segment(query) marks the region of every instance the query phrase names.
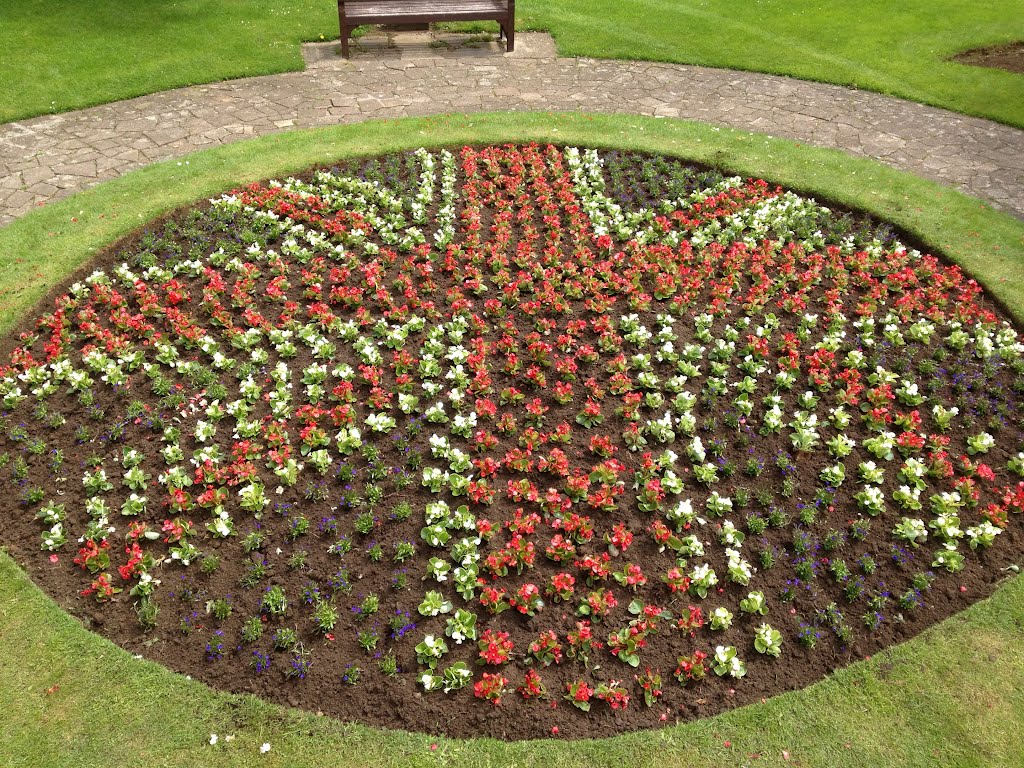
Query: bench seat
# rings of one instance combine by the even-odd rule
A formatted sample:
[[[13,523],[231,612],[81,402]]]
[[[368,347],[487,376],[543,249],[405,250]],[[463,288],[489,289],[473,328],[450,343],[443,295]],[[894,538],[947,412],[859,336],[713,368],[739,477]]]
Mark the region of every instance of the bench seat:
[[[349,39],[353,30],[358,26],[373,24],[415,24],[435,22],[474,21],[495,21],[499,23],[501,31],[507,42],[507,51],[514,51],[514,0],[338,0],[342,53],[345,58],[350,58]]]

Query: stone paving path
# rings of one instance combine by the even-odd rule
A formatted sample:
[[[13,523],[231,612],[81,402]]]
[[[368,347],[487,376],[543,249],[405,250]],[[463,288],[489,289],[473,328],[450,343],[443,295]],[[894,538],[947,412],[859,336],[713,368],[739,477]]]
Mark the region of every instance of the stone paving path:
[[[574,110],[687,118],[794,139],[812,145],[839,148],[953,186],[1024,219],[1024,131],[877,94],[763,74],[655,63],[558,58],[549,35],[518,34],[514,54],[504,54],[497,44],[437,33],[395,33],[364,37],[353,59],[347,62],[335,54],[336,43],[306,45],[307,71],[189,87],[64,114],[0,125],[0,226],[42,204],[147,164],[203,148],[294,128],[356,122],[367,119],[497,110]]]

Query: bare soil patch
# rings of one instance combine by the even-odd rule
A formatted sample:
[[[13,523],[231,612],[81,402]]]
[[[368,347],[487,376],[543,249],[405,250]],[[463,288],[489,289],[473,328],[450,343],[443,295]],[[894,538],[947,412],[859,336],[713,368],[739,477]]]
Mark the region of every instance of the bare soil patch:
[[[954,56],[952,60],[966,65],[1000,69],[1013,73],[1024,74],[1024,40],[1006,44],[970,50]]]

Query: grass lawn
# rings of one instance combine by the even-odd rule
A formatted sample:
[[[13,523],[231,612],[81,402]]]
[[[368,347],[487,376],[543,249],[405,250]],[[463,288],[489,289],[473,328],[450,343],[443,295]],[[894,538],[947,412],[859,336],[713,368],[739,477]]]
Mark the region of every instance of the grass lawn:
[[[8,556],[0,558],[0,713],[4,766],[116,766],[129,761],[138,765],[481,766],[724,766],[728,765],[879,766],[999,766],[1024,764],[1024,643],[1024,577],[1008,579],[994,596],[908,642],[858,663],[809,688],[710,719],[649,732],[580,743],[455,740],[377,730],[283,709],[253,698],[224,695],[131,656],[83,628],[34,587]],[[684,122],[627,117],[529,114],[461,116],[373,123],[272,136],[191,155],[189,165],[157,164],[36,211],[0,230],[0,334],[8,331],[51,285],[88,260],[90,253],[159,213],[242,182],[280,175],[339,157],[469,142],[550,141],[665,152],[778,182],[796,190],[875,212],[952,256],[987,285],[1021,319],[1024,298],[1024,224],[950,189],[835,151],[801,148],[790,142]],[[222,737],[218,746],[207,745],[212,732]],[[272,750],[260,757],[258,747],[266,741]]]
[[[551,30],[563,55],[658,60],[770,72],[870,89],[1024,127],[1024,79],[1022,75],[949,63],[944,59],[963,49],[1024,38],[1023,0],[991,0],[981,4],[955,0],[912,0],[896,5],[884,0],[756,0],[519,0],[518,28]],[[171,2],[48,0],[9,0],[0,4],[0,49],[8,52],[0,72],[0,123],[112,101],[189,84],[302,69],[299,41],[338,37],[335,5],[329,0],[178,0]]]
[[[909,0],[897,4],[884,0],[667,0],[554,0],[532,3],[527,0],[520,15],[524,24],[552,29],[562,55],[661,60],[775,73],[876,91],[1024,127],[1024,75],[945,62],[950,55],[973,47],[1024,39],[1024,2],[1020,0],[990,0],[981,4],[954,0]]]
[[[0,4],[0,50],[6,51],[0,73],[0,123],[42,114],[65,111],[188,85],[303,69],[300,41],[338,36],[337,10],[329,0],[162,0],[153,3],[134,0],[102,0],[93,3],[76,0],[3,0]]]

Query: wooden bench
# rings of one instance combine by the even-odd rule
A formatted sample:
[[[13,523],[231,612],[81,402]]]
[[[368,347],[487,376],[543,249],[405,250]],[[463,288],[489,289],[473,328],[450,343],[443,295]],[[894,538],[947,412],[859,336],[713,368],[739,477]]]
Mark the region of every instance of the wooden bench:
[[[344,58],[350,58],[349,39],[353,30],[358,26],[372,24],[420,24],[434,22],[467,21],[498,21],[509,52],[514,50],[514,18],[515,0],[338,0],[341,48]]]

